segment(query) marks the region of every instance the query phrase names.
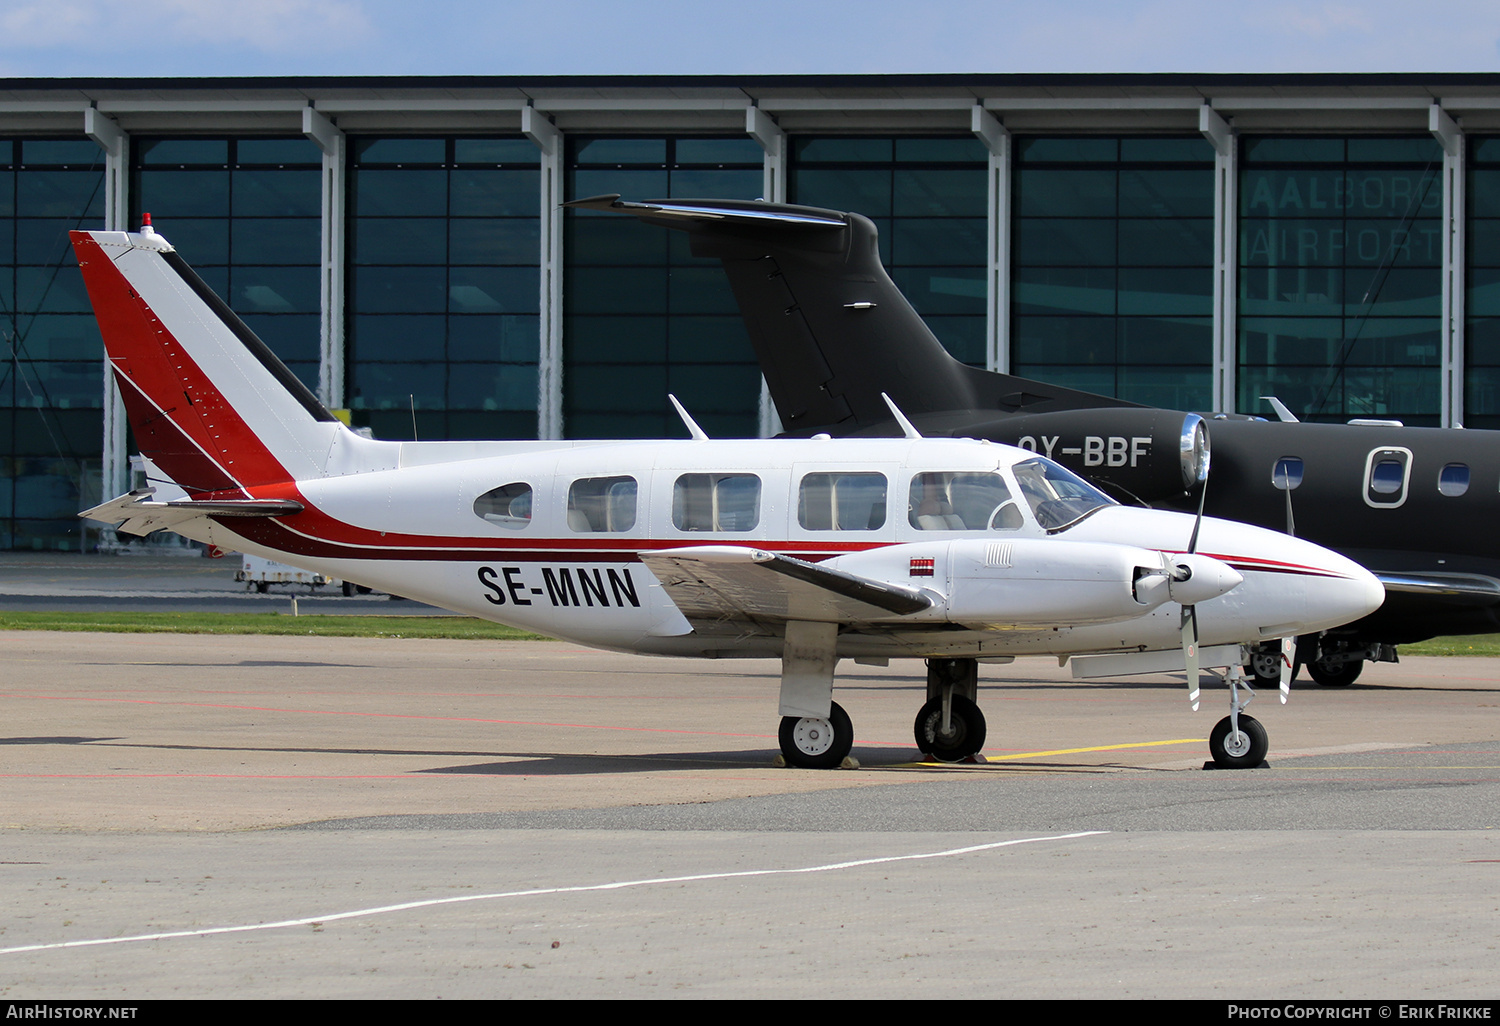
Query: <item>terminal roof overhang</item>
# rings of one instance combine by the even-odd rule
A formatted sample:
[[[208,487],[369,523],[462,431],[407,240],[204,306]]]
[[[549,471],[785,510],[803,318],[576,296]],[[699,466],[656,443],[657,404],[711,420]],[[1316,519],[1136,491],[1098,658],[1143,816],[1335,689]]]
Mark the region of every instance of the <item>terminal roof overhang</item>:
[[[312,106],[347,132],[519,132],[522,108],[532,106],[566,132],[744,132],[747,107],[757,106],[792,133],[967,132],[973,106],[983,106],[1013,132],[1195,132],[1205,103],[1243,132],[1424,132],[1434,102],[1469,131],[1500,131],[1500,74],[1217,74],[723,76],[532,76],[0,79],[0,134],[81,133],[83,110],[91,107],[132,133],[301,132],[303,110]]]

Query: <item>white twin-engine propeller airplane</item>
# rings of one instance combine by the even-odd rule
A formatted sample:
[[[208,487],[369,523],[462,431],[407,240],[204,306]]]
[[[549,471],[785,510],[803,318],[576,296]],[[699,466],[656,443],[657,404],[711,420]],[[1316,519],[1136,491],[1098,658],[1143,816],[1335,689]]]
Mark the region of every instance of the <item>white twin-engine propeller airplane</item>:
[[[1215,763],[1236,767],[1259,765],[1268,750],[1264,728],[1242,711],[1252,694],[1243,682],[1241,645],[1328,629],[1369,613],[1383,601],[1382,585],[1357,563],[1308,542],[1239,523],[1118,505],[1085,481],[1036,453],[986,441],[923,438],[895,411],[906,438],[709,440],[684,411],[690,441],[395,442],[366,439],[340,424],[148,225],[139,232],[73,232],[74,245],[137,443],[187,498],[158,502],[146,488],[82,513],[140,536],[164,528],[212,545],[265,557],[491,620],[606,649],[678,656],[781,658],[780,743],[786,762],[801,767],[838,767],[851,750],[854,729],[832,696],[835,665],[841,657],[871,664],[908,656],[927,660],[927,699],[914,723],[917,747],[942,761],[978,756],[987,730],[976,701],[977,663],[1042,653],[1070,660],[1078,677],[1185,669],[1195,709],[1200,665],[1221,668],[1230,685],[1230,714],[1214,730],[1210,746]]]

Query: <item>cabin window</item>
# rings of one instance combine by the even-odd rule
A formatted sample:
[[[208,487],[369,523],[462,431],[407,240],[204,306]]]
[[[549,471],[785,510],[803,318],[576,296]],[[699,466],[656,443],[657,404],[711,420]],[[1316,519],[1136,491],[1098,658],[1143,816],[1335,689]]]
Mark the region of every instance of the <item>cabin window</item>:
[[[885,475],[878,473],[819,473],[803,476],[800,486],[798,500],[798,521],[802,528],[809,530],[827,530],[854,531],[876,530],[884,526],[886,520],[887,482]]]
[[[1404,503],[1409,480],[1412,456],[1410,451],[1404,448],[1393,447],[1373,450],[1369,453],[1365,478],[1365,500],[1368,506],[1378,508],[1396,508]]]
[[[756,475],[723,473],[694,473],[681,475],[673,486],[673,525],[681,531],[747,532],[758,527],[761,481]]]
[[[1025,521],[1003,478],[995,473],[938,472],[917,474],[912,479],[909,497],[909,523],[920,530],[991,530],[1006,531],[1019,529]]]
[[[1438,486],[1440,494],[1453,497],[1460,496],[1467,492],[1470,482],[1470,469],[1467,464],[1459,463],[1451,463],[1444,466],[1440,472]]]
[[[1273,471],[1273,486],[1278,490],[1288,491],[1297,489],[1303,481],[1304,464],[1302,459],[1297,457],[1282,457],[1276,461]]]
[[[1400,491],[1404,475],[1404,469],[1399,460],[1383,460],[1376,463],[1372,470],[1370,484],[1371,492],[1378,495],[1391,495]]]
[[[532,515],[532,487],[528,484],[519,482],[505,485],[485,492],[476,499],[473,506],[475,514],[487,522],[509,530],[522,530],[530,524]]]
[[[636,524],[637,481],[631,476],[580,479],[573,482],[569,490],[566,518],[569,529],[581,533],[630,531]]]

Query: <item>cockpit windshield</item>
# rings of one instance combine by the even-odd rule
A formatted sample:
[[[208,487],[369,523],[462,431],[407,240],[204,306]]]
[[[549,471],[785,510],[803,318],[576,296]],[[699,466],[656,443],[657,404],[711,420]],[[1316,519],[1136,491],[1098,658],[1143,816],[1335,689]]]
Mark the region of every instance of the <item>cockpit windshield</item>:
[[[1053,461],[1039,457],[1012,466],[1018,485],[1040,525],[1049,532],[1056,532],[1071,526],[1101,508],[1116,504],[1112,499],[1084,480]]]

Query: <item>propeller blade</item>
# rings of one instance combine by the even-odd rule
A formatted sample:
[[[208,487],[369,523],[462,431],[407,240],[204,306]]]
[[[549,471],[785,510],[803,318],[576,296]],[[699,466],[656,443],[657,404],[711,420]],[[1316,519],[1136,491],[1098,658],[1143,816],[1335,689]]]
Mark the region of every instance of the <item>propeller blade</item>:
[[[1186,605],[1182,607],[1181,634],[1191,709],[1197,712],[1200,703],[1198,635],[1195,606]]]
[[[1290,687],[1295,671],[1293,656],[1296,645],[1296,638],[1290,636],[1281,638],[1281,660],[1279,676],[1280,699],[1282,704],[1286,704],[1289,697]]]
[[[1195,555],[1201,525],[1203,518],[1206,498],[1207,478],[1206,475],[1200,487],[1200,500],[1187,552]]]

